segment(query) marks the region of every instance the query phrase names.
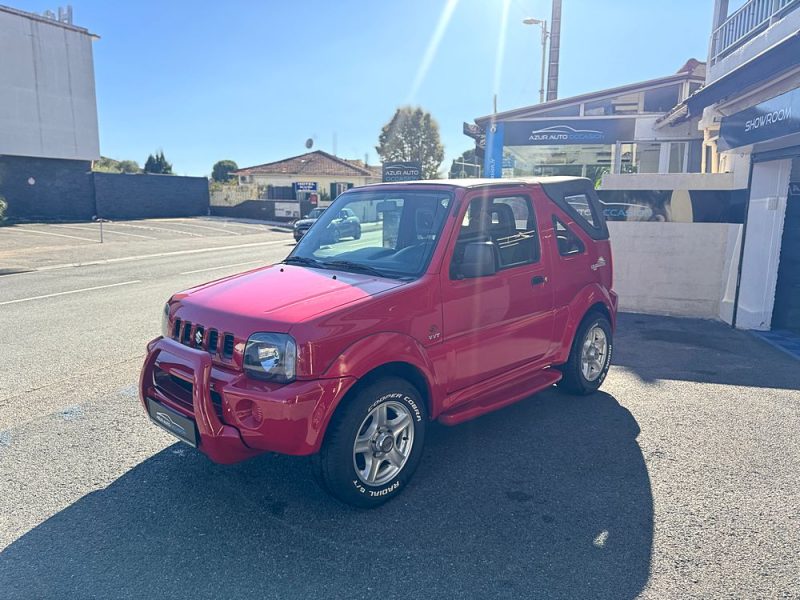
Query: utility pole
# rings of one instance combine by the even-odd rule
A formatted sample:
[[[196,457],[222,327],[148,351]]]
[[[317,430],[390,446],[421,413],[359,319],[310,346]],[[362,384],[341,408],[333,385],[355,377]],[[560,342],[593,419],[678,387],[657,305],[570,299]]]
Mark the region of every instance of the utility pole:
[[[558,89],[560,50],[560,37],[562,0],[552,0],[552,8],[550,38],[548,75],[546,100],[549,101],[557,99],[558,93]]]

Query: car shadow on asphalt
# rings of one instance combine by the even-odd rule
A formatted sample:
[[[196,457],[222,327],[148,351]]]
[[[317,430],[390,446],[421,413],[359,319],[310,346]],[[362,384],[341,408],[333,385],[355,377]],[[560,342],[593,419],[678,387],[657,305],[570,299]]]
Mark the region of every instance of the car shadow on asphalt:
[[[745,331],[732,329],[728,324],[712,320],[666,317],[626,313],[619,314],[612,363],[637,375],[642,381],[653,382],[662,379],[770,388],[797,389],[800,384],[797,361],[772,347],[762,340]]]
[[[648,582],[653,534],[653,501],[647,468],[636,438],[640,430],[632,414],[607,393],[574,398],[552,389],[500,411],[454,428],[432,426],[423,461],[413,481],[400,497],[373,511],[361,511],[339,504],[318,489],[311,478],[308,458],[266,455],[235,466],[217,466],[189,447],[176,443],[135,467],[104,489],[89,494],[16,540],[0,556],[0,587],[5,598],[32,597],[106,598],[263,597],[288,598],[434,597],[519,598],[634,598]]]

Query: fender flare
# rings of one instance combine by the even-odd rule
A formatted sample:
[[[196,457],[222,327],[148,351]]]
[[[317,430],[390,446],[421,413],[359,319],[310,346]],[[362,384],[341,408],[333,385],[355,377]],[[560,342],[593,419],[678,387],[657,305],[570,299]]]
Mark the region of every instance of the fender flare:
[[[568,360],[574,337],[581,322],[592,307],[598,304],[603,305],[609,316],[613,332],[616,325],[616,301],[606,289],[596,283],[592,283],[581,289],[567,306],[566,320],[563,325],[561,340],[558,344],[559,351],[555,357],[554,364],[562,364]]]
[[[394,363],[405,363],[416,369],[421,374],[426,386],[426,406],[430,420],[435,418],[436,407],[441,405],[440,401],[443,388],[437,384],[432,363],[424,347],[415,339],[409,335],[397,332],[383,332],[370,335],[350,345],[328,366],[321,378],[341,378],[350,377],[359,380],[380,367]],[[322,434],[316,442],[315,452],[321,446],[323,437],[333,415],[347,394],[346,392],[328,406],[323,417]],[[357,383],[348,387],[348,393]]]

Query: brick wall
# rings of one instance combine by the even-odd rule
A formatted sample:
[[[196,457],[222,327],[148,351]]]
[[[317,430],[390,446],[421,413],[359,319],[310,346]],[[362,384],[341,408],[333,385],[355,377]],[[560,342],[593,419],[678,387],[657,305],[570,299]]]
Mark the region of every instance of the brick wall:
[[[89,220],[95,214],[94,183],[91,173],[91,161],[84,161],[40,158],[0,155],[0,196],[4,197],[8,205],[6,216],[10,218],[29,219],[60,219]]]
[[[209,204],[208,180],[203,177],[190,177],[163,175],[138,175],[94,173],[94,186],[98,216],[110,219],[124,219],[162,217],[182,217],[208,214]]]

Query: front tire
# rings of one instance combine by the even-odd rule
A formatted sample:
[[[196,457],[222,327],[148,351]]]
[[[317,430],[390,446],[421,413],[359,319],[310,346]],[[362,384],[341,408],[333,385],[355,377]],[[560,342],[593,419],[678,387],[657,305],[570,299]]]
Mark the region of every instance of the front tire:
[[[316,458],[316,474],[322,486],[341,502],[362,508],[375,508],[399,494],[410,480],[421,458],[425,435],[427,417],[424,404],[417,389],[407,381],[396,377],[387,377],[368,385],[351,398],[346,398],[333,415],[322,449]]]
[[[596,312],[591,312],[584,318],[575,335],[567,363],[559,367],[563,374],[562,379],[557,383],[560,387],[571,393],[578,395],[588,395],[598,390],[605,379],[609,369],[612,355],[613,344],[611,326],[608,320],[602,315]]]

